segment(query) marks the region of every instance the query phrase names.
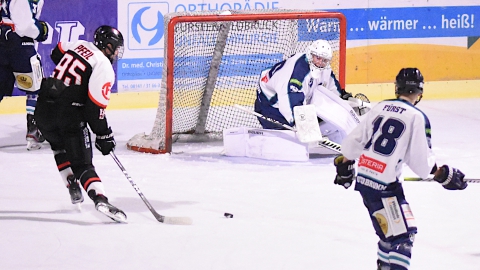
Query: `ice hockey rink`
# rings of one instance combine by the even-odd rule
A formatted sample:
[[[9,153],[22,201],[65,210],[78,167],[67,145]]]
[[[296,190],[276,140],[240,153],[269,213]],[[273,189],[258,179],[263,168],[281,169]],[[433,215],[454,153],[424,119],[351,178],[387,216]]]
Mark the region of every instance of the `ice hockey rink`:
[[[193,225],[166,225],[156,220],[110,156],[102,156],[95,148],[94,162],[112,204],[124,210],[128,217],[128,224],[117,224],[96,211],[92,201],[87,198],[80,208],[71,204],[67,189],[63,186],[48,145],[37,151],[27,152],[24,146],[25,114],[0,114],[0,269],[83,269],[244,270],[248,269],[271,270],[309,269],[375,270],[377,239],[359,194],[351,188],[347,190],[333,183],[335,171],[331,158],[315,158],[305,162],[283,162],[221,156],[222,142],[174,144],[172,155],[157,155],[138,153],[126,149],[126,141],[139,132],[150,132],[155,116],[155,109],[136,110],[111,110],[106,113],[117,140],[116,154],[136,184],[159,213],[166,216],[187,216],[193,219]],[[465,191],[447,191],[436,182],[405,182],[404,188],[418,227],[411,264],[412,270],[480,270],[480,184],[471,183]],[[480,99],[424,100],[417,106],[429,116],[432,126],[432,140],[439,164],[446,164],[461,169],[468,178],[480,178],[479,154],[480,146]],[[226,212],[233,214],[233,218],[224,218]]]

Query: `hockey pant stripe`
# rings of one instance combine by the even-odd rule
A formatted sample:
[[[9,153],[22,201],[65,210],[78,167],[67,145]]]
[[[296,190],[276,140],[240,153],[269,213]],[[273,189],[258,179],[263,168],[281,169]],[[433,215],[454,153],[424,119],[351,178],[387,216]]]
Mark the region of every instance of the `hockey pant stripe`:
[[[91,190],[95,191],[95,195],[103,194],[102,195],[106,196],[106,195],[103,183],[102,184],[101,180],[93,169],[89,169],[82,174],[80,178],[80,181],[84,189],[90,197],[90,192]]]
[[[57,165],[57,169],[60,171],[61,171],[70,167],[71,163],[68,161],[65,162]]]
[[[94,182],[101,182],[100,178],[98,177],[90,177],[92,178],[88,178],[84,183],[83,186],[85,190],[88,190],[88,187]]]

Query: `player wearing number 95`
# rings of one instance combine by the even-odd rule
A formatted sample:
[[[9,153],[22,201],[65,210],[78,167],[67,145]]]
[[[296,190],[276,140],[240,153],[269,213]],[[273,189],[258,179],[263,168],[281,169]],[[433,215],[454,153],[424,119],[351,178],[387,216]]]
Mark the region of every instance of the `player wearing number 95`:
[[[94,33],[94,43],[82,40],[71,43],[58,43],[51,53],[51,58],[56,65],[51,77],[44,80],[40,91],[35,115],[39,129],[51,146],[57,166],[64,183],[68,187],[72,203],[79,203],[83,201],[83,197],[79,183],[94,202],[97,210],[105,214],[114,220],[122,222],[126,220],[126,215],[119,209],[111,205],[107,199],[103,184],[98,176],[92,163],[92,146],[89,127],[96,136],[95,146],[104,155],[108,155],[116,146],[112,130],[108,125],[105,110],[109,102],[110,91],[115,81],[115,75],[112,65],[113,61],[122,57],[124,40],[122,34],[115,28],[108,26],[101,26]]]
[[[452,190],[462,190],[468,186],[464,181],[464,174],[459,170],[446,165],[437,167],[431,145],[430,123],[428,117],[419,109],[415,105],[422,99],[424,79],[420,71],[416,68],[402,68],[396,77],[396,99],[384,100],[374,107],[361,122],[342,142],[342,154],[334,159],[337,173],[334,183],[349,188],[355,176],[354,160],[358,159],[358,174],[356,178],[355,190],[359,191],[368,210],[374,228],[379,238],[377,266],[379,270],[392,269],[399,269],[404,270],[409,268],[414,237],[417,231],[412,212],[403,192],[402,183],[402,170],[404,165],[408,165],[414,173],[423,178],[427,178],[429,174],[434,174],[434,179],[447,189]]]

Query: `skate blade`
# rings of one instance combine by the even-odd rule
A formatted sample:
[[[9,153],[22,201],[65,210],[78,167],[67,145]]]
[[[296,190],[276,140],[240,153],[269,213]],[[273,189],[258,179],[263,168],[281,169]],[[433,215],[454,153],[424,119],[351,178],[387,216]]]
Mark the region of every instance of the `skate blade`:
[[[42,143],[39,143],[33,140],[27,140],[27,150],[29,151],[34,150],[38,150],[42,148]]]
[[[72,205],[73,204],[79,204],[83,202],[84,200],[83,195],[81,198],[77,199],[75,199],[71,198]]]
[[[115,214],[110,212],[108,207],[103,205],[98,205],[96,208],[99,212],[107,216],[116,222],[121,223],[127,223],[126,219],[127,220],[125,215],[120,212],[115,213]]]

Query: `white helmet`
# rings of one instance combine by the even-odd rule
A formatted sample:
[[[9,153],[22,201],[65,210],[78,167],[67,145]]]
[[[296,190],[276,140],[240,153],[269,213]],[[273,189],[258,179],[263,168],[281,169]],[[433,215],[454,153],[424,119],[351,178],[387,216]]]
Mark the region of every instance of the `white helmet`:
[[[328,41],[324,40],[315,40],[311,45],[307,47],[306,54],[307,59],[309,64],[311,73],[312,73],[312,77],[316,78],[320,77],[320,72],[326,68],[330,68],[330,62],[332,58],[332,50],[331,46]],[[319,67],[314,64],[312,55],[318,56],[323,58],[327,60],[327,64],[323,67]]]

